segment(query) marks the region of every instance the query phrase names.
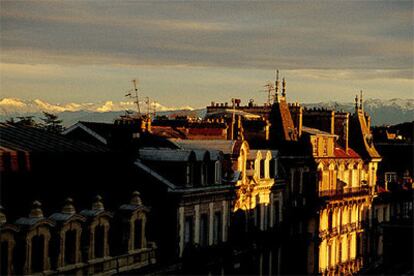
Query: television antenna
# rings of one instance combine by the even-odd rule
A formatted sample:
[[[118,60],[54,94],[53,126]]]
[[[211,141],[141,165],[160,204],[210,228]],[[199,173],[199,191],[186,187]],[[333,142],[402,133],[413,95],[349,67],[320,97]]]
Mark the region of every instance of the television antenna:
[[[265,87],[265,92],[267,92],[268,93],[267,102],[268,105],[271,105],[272,101],[272,92],[275,91],[275,88],[272,82],[269,81],[264,87]]]
[[[136,103],[137,111],[137,115],[140,116],[141,116],[139,100],[138,91],[138,81],[135,79],[132,80],[132,81],[134,88],[126,92],[128,93],[124,96],[127,97],[128,97],[134,100],[135,105]]]

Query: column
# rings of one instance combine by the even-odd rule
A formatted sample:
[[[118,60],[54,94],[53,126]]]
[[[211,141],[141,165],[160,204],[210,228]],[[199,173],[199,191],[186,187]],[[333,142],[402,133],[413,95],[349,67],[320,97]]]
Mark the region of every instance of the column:
[[[194,206],[195,213],[195,217],[194,234],[194,243],[195,243],[199,244],[200,226],[200,214],[199,209],[200,211],[200,205],[198,204]]]
[[[179,232],[179,256],[182,257],[182,255],[184,248],[184,232],[185,228],[184,215],[184,207],[179,207],[178,210],[178,214]]]

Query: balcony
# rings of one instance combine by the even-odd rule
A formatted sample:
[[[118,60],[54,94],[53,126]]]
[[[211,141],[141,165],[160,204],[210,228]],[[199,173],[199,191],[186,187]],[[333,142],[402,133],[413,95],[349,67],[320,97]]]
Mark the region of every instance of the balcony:
[[[355,274],[359,271],[360,271],[363,266],[363,258],[361,257],[357,257],[357,258],[343,262],[338,263],[334,265],[332,265],[320,271],[322,276],[323,275],[350,275]]]
[[[349,197],[362,196],[369,195],[370,193],[370,188],[366,186],[361,186],[363,187],[355,187],[339,189],[325,190],[319,191],[319,198],[332,200],[345,198]]]

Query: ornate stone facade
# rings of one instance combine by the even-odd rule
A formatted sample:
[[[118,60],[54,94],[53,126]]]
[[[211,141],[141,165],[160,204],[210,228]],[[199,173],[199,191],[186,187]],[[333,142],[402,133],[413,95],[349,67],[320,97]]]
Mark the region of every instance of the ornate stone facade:
[[[135,270],[155,263],[155,244],[146,241],[146,214],[148,210],[142,203],[138,192],[134,192],[130,203],[121,206],[119,211],[112,213],[104,210],[101,196],[97,196],[91,210],[84,210],[77,214],[71,198],[67,199],[61,212],[55,213],[48,218],[44,217],[41,205],[38,201],[33,202],[33,207],[28,217],[20,218],[13,224],[8,224],[3,220],[0,233],[2,264],[2,271],[6,274],[35,274],[39,273],[56,274],[95,274],[99,273],[112,274],[119,272]],[[119,249],[118,237],[124,237],[123,241],[129,246]],[[120,220],[131,226],[127,228],[120,227],[115,223]],[[136,225],[140,225],[140,231],[135,230]]]

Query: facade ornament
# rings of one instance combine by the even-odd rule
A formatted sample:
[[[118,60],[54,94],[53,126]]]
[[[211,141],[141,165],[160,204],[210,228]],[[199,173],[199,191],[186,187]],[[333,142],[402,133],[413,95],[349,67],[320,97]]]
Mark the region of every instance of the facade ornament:
[[[138,191],[134,191],[132,194],[132,197],[130,203],[131,205],[142,206],[143,204],[141,199],[140,194]]]
[[[69,214],[71,215],[76,213],[75,207],[74,207],[73,203],[73,199],[69,197],[65,200],[65,204],[62,209],[62,213],[65,214]]]
[[[104,210],[104,205],[102,201],[102,197],[99,195],[98,194],[95,198],[95,201],[92,206],[92,210],[96,211],[99,210]]]
[[[32,208],[29,215],[29,218],[44,218],[43,213],[41,209],[42,204],[37,200],[32,203]]]

